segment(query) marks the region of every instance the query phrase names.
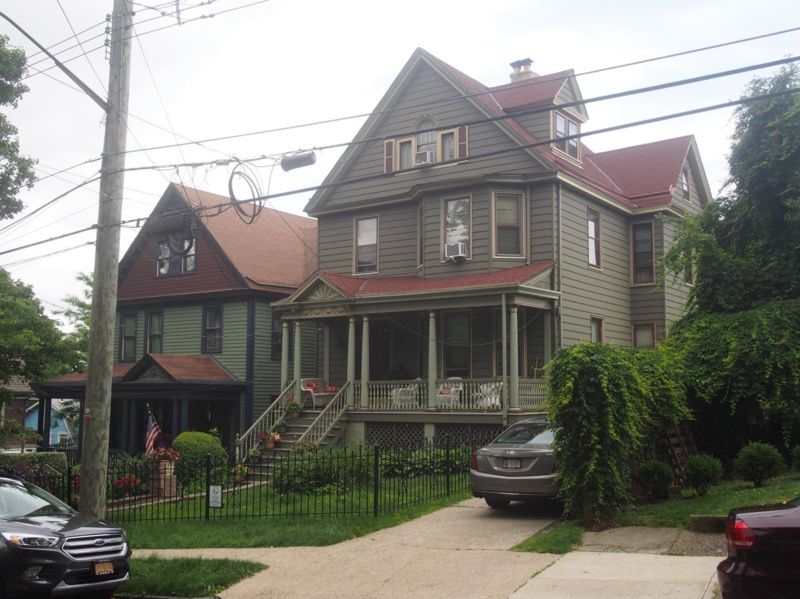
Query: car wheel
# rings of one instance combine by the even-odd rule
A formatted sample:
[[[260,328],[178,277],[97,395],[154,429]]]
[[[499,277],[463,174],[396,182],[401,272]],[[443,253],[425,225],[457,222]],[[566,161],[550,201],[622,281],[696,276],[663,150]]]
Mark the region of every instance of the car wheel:
[[[509,506],[510,500],[498,499],[484,498],[488,506],[493,509],[504,509]]]

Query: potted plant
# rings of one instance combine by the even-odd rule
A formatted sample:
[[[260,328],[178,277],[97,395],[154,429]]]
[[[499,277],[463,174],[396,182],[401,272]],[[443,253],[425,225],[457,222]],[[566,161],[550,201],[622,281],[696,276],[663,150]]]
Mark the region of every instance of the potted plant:
[[[174,468],[174,463],[180,456],[179,452],[168,447],[160,447],[153,450],[149,455],[151,461],[159,463],[159,471],[163,474],[173,474]]]
[[[257,437],[260,442],[264,448],[269,449],[274,448],[276,443],[280,440],[280,434],[276,432],[266,432],[262,431],[258,433]]]
[[[300,402],[290,395],[287,399],[286,410],[286,419],[293,419],[298,417],[301,410]]]

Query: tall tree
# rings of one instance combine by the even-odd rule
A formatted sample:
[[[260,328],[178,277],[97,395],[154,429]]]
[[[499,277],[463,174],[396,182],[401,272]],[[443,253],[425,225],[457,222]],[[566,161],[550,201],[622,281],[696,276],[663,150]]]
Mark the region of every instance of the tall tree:
[[[725,196],[682,224],[674,244],[665,258],[667,266],[676,274],[693,264],[696,277],[686,317],[675,326],[667,342],[682,358],[688,374],[688,386],[703,433],[700,438],[724,457],[731,457],[748,438],[759,438],[787,446],[800,441],[800,316],[800,92],[800,73],[794,65],[771,77],[754,79],[744,94],[748,99],[768,94],[772,97],[741,105],[736,114],[736,122],[729,159],[730,176]]]
[[[22,202],[16,197],[23,187],[31,188],[35,179],[33,167],[34,162],[31,158],[20,155],[19,151],[18,130],[9,121],[5,113],[8,107],[15,108],[20,98],[28,89],[21,81],[26,72],[26,58],[22,49],[9,47],[7,37],[0,34],[0,110],[0,172],[0,220],[11,217],[22,210]]]
[[[56,313],[66,318],[72,329],[66,336],[66,340],[74,352],[75,363],[71,364],[71,370],[78,372],[85,372],[87,361],[89,337],[89,329],[91,317],[91,304],[93,284],[93,274],[81,272],[76,277],[77,281],[84,285],[80,295],[67,295],[61,302],[68,307]]]

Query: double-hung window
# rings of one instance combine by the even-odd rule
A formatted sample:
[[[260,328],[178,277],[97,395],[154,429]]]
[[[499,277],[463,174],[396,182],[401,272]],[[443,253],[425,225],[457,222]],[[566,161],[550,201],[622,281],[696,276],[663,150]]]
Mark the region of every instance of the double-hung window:
[[[655,281],[654,262],[653,229],[653,222],[645,222],[632,224],[632,276],[634,284],[651,284]]]
[[[163,353],[163,312],[152,312],[147,314],[146,326],[147,332],[147,352],[152,353]]]
[[[680,195],[681,199],[688,202],[690,198],[689,193],[689,170],[687,166],[683,166],[685,167],[682,169],[679,183]]]
[[[137,327],[138,319],[136,313],[130,313],[121,315],[120,330],[120,361],[135,361],[136,357],[137,333]]]
[[[655,325],[652,323],[633,324],[633,343],[636,348],[650,348],[655,346]]]
[[[518,194],[503,194],[495,194],[495,256],[519,256],[523,255],[522,215],[522,196]]]
[[[597,268],[601,268],[601,245],[600,241],[601,221],[600,212],[591,208],[587,208],[588,244],[588,262],[590,266]]]
[[[356,219],[355,270],[356,274],[373,273],[378,271],[378,217],[370,217]]]
[[[590,317],[590,341],[593,343],[603,343],[603,319],[598,317]]]
[[[444,241],[446,245],[464,243],[465,255],[469,258],[471,254],[470,239],[471,217],[470,198],[458,198],[454,199],[446,200],[444,204]]]
[[[222,351],[222,338],[223,310],[220,304],[215,306],[204,306],[203,316],[202,353],[217,353]]]
[[[415,143],[413,139],[409,138],[410,139],[399,140],[397,144],[397,169],[402,170],[412,168],[414,164]]]
[[[579,134],[579,126],[577,122],[556,111],[555,116],[554,147],[571,157],[577,160],[579,157],[579,147],[578,138],[565,139],[570,136],[574,136]]]

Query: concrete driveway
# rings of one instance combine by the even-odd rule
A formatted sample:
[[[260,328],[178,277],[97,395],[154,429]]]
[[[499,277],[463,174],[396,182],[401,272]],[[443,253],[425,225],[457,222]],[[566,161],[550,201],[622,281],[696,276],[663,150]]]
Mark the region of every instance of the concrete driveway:
[[[220,593],[223,599],[287,598],[386,598],[404,596],[441,599],[446,597],[485,599],[505,599],[530,580],[532,576],[557,560],[559,556],[510,552],[506,550],[553,522],[553,517],[523,505],[514,505],[508,510],[490,510],[482,500],[472,499],[404,524],[331,546],[321,547],[136,551],[135,556],[149,555],[244,559],[261,562],[270,566],[266,570]]]

